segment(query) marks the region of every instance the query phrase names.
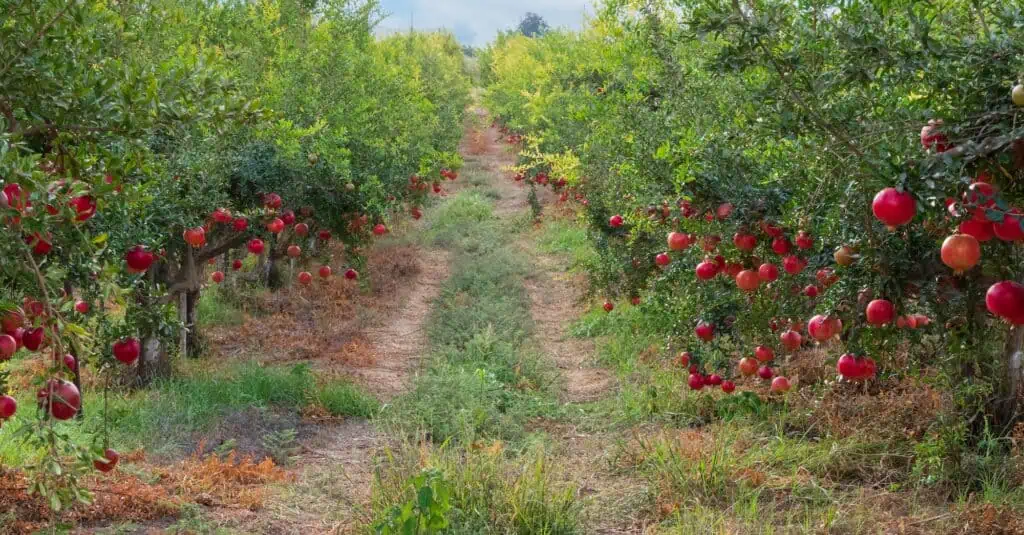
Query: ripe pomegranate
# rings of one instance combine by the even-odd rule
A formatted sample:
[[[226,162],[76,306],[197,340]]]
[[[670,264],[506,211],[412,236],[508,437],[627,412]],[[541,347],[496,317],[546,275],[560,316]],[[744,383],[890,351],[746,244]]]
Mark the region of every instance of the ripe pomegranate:
[[[701,390],[704,385],[704,381],[702,376],[698,373],[691,373],[688,379],[688,383],[689,387],[693,390]]]
[[[759,367],[757,371],[757,375],[762,379],[767,380],[771,379],[774,375],[774,371],[767,365],[764,365]]]
[[[641,304],[641,300],[640,296],[634,294],[631,298],[631,304],[634,306],[638,306]]]
[[[211,279],[214,283],[218,284],[222,283],[225,279],[225,274],[220,271],[214,271],[211,275]]]
[[[223,208],[218,208],[212,213],[211,217],[216,223],[223,224],[227,224],[232,222],[232,217],[230,213],[227,209]]]
[[[318,239],[322,241],[329,241],[332,237],[331,232],[327,230],[320,230],[318,233]]]
[[[767,221],[762,220],[759,224],[760,229],[768,236],[773,238],[777,238],[782,237],[783,233],[782,228],[775,225]]]
[[[73,383],[63,380],[51,379],[48,384],[43,386],[39,392],[38,397],[44,407],[49,406],[51,415],[58,420],[67,420],[73,417],[77,412],[81,405],[81,397],[78,389]]]
[[[133,337],[129,337],[118,341],[112,344],[112,352],[115,358],[120,362],[127,365],[133,364],[138,358],[141,352],[141,345],[138,339]]]
[[[685,368],[685,367],[689,366],[692,357],[691,353],[687,351],[684,351],[679,353],[678,357],[678,361],[681,366]]]
[[[861,367],[856,358],[853,354],[848,353],[841,356],[837,362],[837,372],[844,378],[848,380],[854,380],[860,377]]]
[[[187,244],[194,248],[202,247],[206,243],[205,230],[201,227],[195,227],[184,231],[183,236],[184,239]]]
[[[45,339],[45,330],[41,327],[31,329],[25,329],[22,339],[22,343],[26,349],[34,352],[44,345]]]
[[[760,345],[755,348],[755,357],[758,361],[763,362],[768,362],[774,359],[775,355],[773,350],[771,348],[761,345]]]
[[[969,270],[977,264],[981,256],[981,249],[978,240],[973,236],[966,234],[955,234],[946,238],[943,243],[940,250],[941,258],[944,264],[953,269],[955,274],[961,274],[965,271]]]
[[[97,207],[96,199],[89,195],[83,195],[72,198],[69,202],[69,205],[75,210],[76,214],[74,221],[78,222],[83,222],[91,218],[96,213]]]
[[[13,334],[15,330],[23,326],[24,322],[24,315],[18,310],[10,310],[0,317],[0,327],[3,333],[14,335]]]
[[[986,293],[986,306],[991,313],[1015,324],[1024,324],[1024,286],[1016,282],[1010,281],[1003,281],[993,284]]]
[[[986,182],[979,181],[971,184],[962,197],[962,202],[966,208],[971,208],[971,218],[976,221],[985,222],[989,222],[987,211],[995,207],[998,192],[995,187]]]
[[[851,247],[845,245],[838,247],[834,254],[834,259],[837,264],[843,266],[850,266],[855,262],[854,251]]]
[[[928,316],[920,314],[914,314],[913,317],[916,323],[915,328],[924,327],[930,324],[931,320]]]
[[[786,255],[791,251],[792,247],[790,240],[787,237],[781,236],[773,239],[771,246],[772,249],[776,254],[781,256]]]
[[[816,315],[809,320],[807,327],[809,335],[816,340],[821,341],[825,341],[842,332],[842,323],[840,319],[822,315]]]
[[[270,193],[265,195],[263,199],[264,205],[271,210],[275,210],[281,207],[282,203],[282,199],[279,194],[274,193]]]
[[[880,191],[874,198],[872,205],[872,211],[876,218],[888,227],[890,231],[913,220],[916,213],[916,199],[907,191],[900,191],[893,187],[889,187]]]
[[[669,255],[663,252],[656,255],[655,258],[655,264],[661,267],[667,266],[671,261]]]
[[[622,227],[624,222],[624,218],[620,215],[616,214],[609,218],[609,225],[613,228],[617,228]]]
[[[100,472],[107,473],[113,470],[119,462],[120,455],[117,451],[111,448],[107,448],[104,453],[103,460],[97,459],[93,461],[94,468]]]
[[[32,246],[32,253],[38,256],[43,256],[49,253],[52,249],[52,244],[50,234],[45,239],[40,233],[35,233],[31,236],[25,239],[30,246]]]
[[[895,307],[890,301],[883,299],[876,299],[868,303],[866,310],[866,316],[868,323],[877,326],[884,325],[893,322],[895,315]]]
[[[971,219],[962,222],[959,226],[959,233],[973,236],[978,242],[986,242],[992,239],[994,236],[993,223]]]
[[[17,350],[18,346],[17,342],[13,336],[6,334],[2,334],[0,337],[0,362],[5,361],[11,358]]]
[[[821,286],[827,288],[833,284],[838,281],[838,277],[831,268],[822,268],[816,272],[816,279]]]
[[[289,210],[282,213],[281,220],[287,225],[291,225],[295,223],[296,217],[294,211]]]
[[[705,384],[712,386],[721,386],[723,382],[723,378],[717,374],[712,374],[707,376],[705,380]]]
[[[785,257],[783,261],[783,268],[788,274],[795,275],[800,273],[804,268],[806,264],[804,260],[799,257],[792,255]]]
[[[773,379],[769,390],[773,393],[784,393],[790,390],[791,386],[789,381],[786,377],[780,376]]]
[[[304,236],[308,235],[309,229],[308,225],[305,223],[299,223],[295,225],[294,230],[295,234],[299,236]]]
[[[719,205],[716,210],[716,216],[718,220],[723,220],[729,217],[732,212],[734,207],[731,203],[726,202]]]
[[[798,331],[790,329],[783,332],[780,336],[780,340],[784,348],[793,351],[799,349],[802,343],[802,337]]]
[[[8,395],[2,395],[0,398],[0,420],[8,419],[16,413],[17,409],[17,403],[15,399]]]
[[[332,270],[330,266],[323,265],[319,268],[318,273],[322,279],[326,279],[330,278],[332,274]]]
[[[796,240],[796,244],[798,248],[803,249],[810,249],[813,247],[814,241],[813,237],[805,231],[800,231],[797,236]]]
[[[705,260],[696,266],[696,274],[699,279],[705,281],[713,279],[719,273],[719,266],[709,260]]]
[[[83,315],[88,313],[90,308],[88,303],[81,300],[75,301],[74,307],[75,311]]]
[[[752,270],[743,270],[738,273],[736,277],[736,285],[742,290],[750,292],[757,290],[760,283],[760,278],[757,271]]]
[[[670,250],[679,251],[687,249],[691,244],[686,234],[678,232],[670,232],[667,237],[667,245]]]
[[[819,290],[817,286],[813,285],[807,285],[803,290],[803,294],[810,298],[816,298],[819,294]]]
[[[700,322],[695,329],[695,333],[697,337],[704,341],[709,341],[713,340],[715,333],[715,329],[714,325],[706,322]]]
[[[752,358],[748,357],[744,357],[739,361],[738,368],[741,374],[745,376],[750,376],[754,375],[757,371],[758,365],[758,361]]]
[[[77,360],[74,356],[70,354],[66,354],[63,358],[63,363],[67,369],[73,372],[77,369]]]
[[[943,123],[942,119],[934,120],[928,120],[928,124],[921,128],[920,139],[923,147],[927,150],[934,148],[936,152],[941,153],[947,151],[950,147],[947,136],[940,131],[940,128]]]
[[[298,274],[297,279],[300,284],[305,285],[309,285],[312,281],[312,275],[308,272],[303,271]]]
[[[280,218],[275,218],[266,225],[268,231],[274,234],[279,234],[284,230],[285,226],[285,222]]]
[[[245,219],[240,217],[233,220],[233,227],[236,232],[242,232],[248,230],[248,221]]]
[[[733,263],[731,262],[726,264],[724,271],[724,274],[730,278],[734,280],[743,269],[742,265],[738,263]]]
[[[9,333],[15,340],[17,344],[19,349],[24,347],[23,341],[23,337],[25,332],[24,328],[18,327],[13,332]]]
[[[776,281],[779,275],[779,270],[774,264],[764,263],[759,266],[758,271],[758,275],[761,280],[767,282]]]
[[[247,249],[251,254],[255,255],[259,255],[263,253],[265,246],[263,240],[256,238],[251,239],[247,245]]]
[[[242,269],[243,265],[242,261],[238,259],[235,259],[232,264],[232,268],[234,271],[238,271]]]
[[[350,268],[345,271],[344,275],[345,279],[350,280],[355,280],[357,279],[359,275],[357,271],[354,269]]]
[[[690,374],[694,374],[699,373],[699,369],[697,365],[695,364],[691,364],[688,370]]]
[[[375,236],[381,236],[388,233],[388,228],[384,224],[380,223],[375,225],[372,231]]]
[[[298,258],[301,254],[301,248],[296,245],[290,245],[287,249],[287,255],[292,258]]]
[[[1003,241],[1020,241],[1024,240],[1024,230],[1021,229],[1021,221],[1022,215],[1020,209],[1014,208],[1004,214],[1002,221],[993,223],[992,230],[996,237]]]
[[[611,301],[607,300],[603,303],[603,308],[606,312],[610,312],[614,309],[614,305]]]
[[[736,247],[742,251],[748,252],[754,250],[757,243],[757,239],[755,236],[744,231],[736,233],[733,238],[733,242]]]

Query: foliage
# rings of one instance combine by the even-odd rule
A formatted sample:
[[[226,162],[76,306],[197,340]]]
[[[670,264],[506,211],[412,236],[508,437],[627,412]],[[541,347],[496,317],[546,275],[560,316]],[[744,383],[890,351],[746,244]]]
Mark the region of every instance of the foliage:
[[[521,19],[517,27],[518,32],[527,37],[540,37],[549,31],[550,27],[544,18],[538,14],[533,12],[527,12]]]

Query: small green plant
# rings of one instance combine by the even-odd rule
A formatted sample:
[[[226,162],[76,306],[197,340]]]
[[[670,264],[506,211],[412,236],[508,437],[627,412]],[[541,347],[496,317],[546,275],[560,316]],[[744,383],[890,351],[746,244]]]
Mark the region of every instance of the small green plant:
[[[297,432],[295,429],[284,429],[265,435],[261,441],[263,446],[266,450],[271,458],[277,465],[282,466],[290,464],[291,458],[299,452],[296,442]]]
[[[395,505],[386,513],[384,518],[373,525],[374,531],[377,535],[427,535],[439,533],[449,525],[448,514],[452,507],[450,498],[451,490],[442,473],[435,469],[425,469],[412,478],[408,486],[415,489],[415,496],[403,504]]]

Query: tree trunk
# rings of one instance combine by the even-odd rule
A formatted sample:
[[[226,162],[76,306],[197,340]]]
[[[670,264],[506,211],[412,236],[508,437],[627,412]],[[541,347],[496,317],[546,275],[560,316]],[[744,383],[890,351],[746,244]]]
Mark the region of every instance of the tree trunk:
[[[1024,389],[1024,348],[1024,326],[1011,326],[1004,346],[1005,380],[1003,395],[996,413],[1000,424],[1008,428],[1013,425],[1019,414],[1018,408],[1019,400]]]
[[[197,327],[197,306],[200,295],[199,289],[184,291],[185,301],[185,351],[184,355],[191,358],[198,358],[200,355],[199,333]]]
[[[143,387],[150,385],[154,380],[158,379],[169,378],[171,375],[171,364],[169,355],[163,348],[158,337],[152,334],[144,337],[141,344],[142,349],[137,370],[136,386]]]

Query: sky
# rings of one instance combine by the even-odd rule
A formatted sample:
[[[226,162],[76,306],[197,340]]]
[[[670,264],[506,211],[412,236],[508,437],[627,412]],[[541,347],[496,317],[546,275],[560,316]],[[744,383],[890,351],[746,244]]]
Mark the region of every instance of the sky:
[[[409,30],[411,16],[416,28],[423,30],[445,28],[453,32],[463,44],[481,46],[491,41],[499,30],[515,27],[524,14],[531,11],[539,14],[553,27],[580,28],[585,13],[593,14],[592,0],[381,0],[383,11],[391,15],[378,26],[382,32],[401,31]]]

